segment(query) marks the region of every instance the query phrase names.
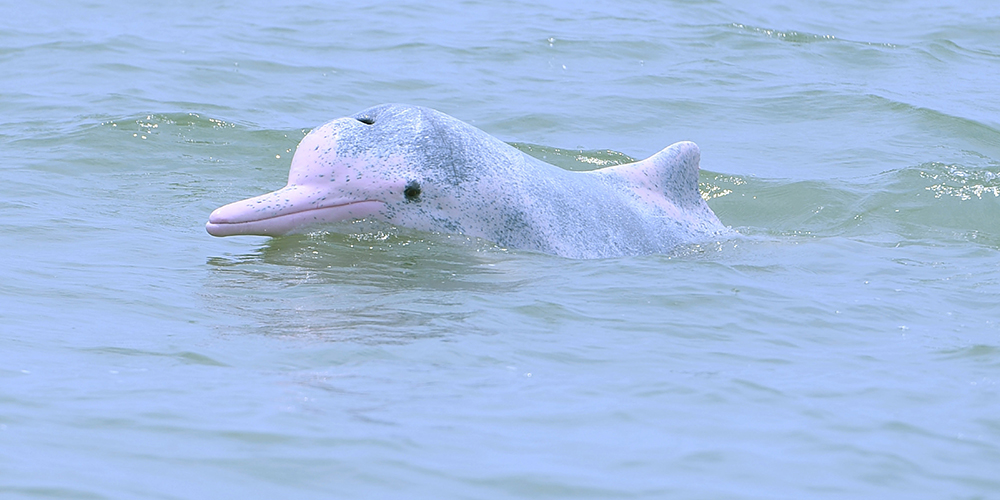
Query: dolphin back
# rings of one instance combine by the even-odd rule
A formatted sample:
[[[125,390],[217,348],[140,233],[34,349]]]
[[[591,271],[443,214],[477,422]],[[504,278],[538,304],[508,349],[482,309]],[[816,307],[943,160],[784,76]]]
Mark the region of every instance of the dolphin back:
[[[665,218],[673,221],[691,235],[719,233],[725,231],[725,227],[711,210],[699,191],[698,185],[700,170],[700,150],[694,142],[678,142],[667,147],[648,158],[637,162],[606,168],[591,172],[608,183],[630,192],[641,205],[658,208],[656,218]]]
[[[611,177],[616,177],[625,182],[633,189],[660,194],[679,208],[688,210],[698,208],[705,204],[698,189],[700,154],[698,146],[692,142],[678,142],[667,147],[650,157],[638,162],[602,169],[594,173]]]

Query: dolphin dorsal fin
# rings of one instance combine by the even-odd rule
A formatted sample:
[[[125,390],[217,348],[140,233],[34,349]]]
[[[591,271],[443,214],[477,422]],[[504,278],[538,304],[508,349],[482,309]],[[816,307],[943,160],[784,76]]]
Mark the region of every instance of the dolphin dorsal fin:
[[[642,194],[659,194],[679,208],[689,208],[702,207],[705,203],[698,189],[700,150],[694,142],[677,142],[646,159],[633,163],[602,169],[595,172],[624,180],[630,188]]]

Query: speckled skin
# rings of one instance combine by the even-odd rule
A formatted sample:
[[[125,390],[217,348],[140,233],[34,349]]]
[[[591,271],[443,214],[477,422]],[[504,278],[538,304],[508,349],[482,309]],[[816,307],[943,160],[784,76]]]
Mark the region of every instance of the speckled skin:
[[[571,258],[595,258],[667,252],[680,245],[704,241],[728,232],[698,192],[699,149],[690,141],[674,144],[646,160],[587,172],[572,172],[537,160],[472,126],[432,109],[388,103],[330,122],[312,131],[301,141],[292,160],[288,185],[277,191],[224,206],[211,213],[206,229],[214,236],[245,234],[274,236],[320,229],[325,225],[366,218],[415,229],[480,237],[507,247],[534,250]]]

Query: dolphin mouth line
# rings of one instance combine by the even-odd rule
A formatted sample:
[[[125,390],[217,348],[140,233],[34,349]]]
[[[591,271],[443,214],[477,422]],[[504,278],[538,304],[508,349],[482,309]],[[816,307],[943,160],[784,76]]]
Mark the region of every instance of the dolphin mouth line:
[[[310,212],[348,207],[348,206],[366,203],[385,203],[379,200],[368,199],[361,200],[307,208],[300,210],[260,218],[237,221],[226,221],[212,220],[217,218],[216,213],[210,214],[209,223],[219,225],[229,225],[253,223],[264,222],[291,216],[306,214]]]
[[[367,199],[313,207],[257,218],[249,218],[246,213],[231,214],[226,212],[218,213],[230,205],[222,207],[211,214],[205,227],[207,232],[214,236],[246,235],[277,236],[302,232],[302,228],[312,226],[318,223],[335,223],[350,220],[359,220],[377,215],[379,207],[385,205],[383,201]]]

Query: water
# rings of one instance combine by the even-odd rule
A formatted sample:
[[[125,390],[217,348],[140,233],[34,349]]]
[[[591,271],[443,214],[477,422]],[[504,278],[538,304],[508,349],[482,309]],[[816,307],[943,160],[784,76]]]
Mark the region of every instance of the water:
[[[1000,10],[991,2],[936,3],[913,0],[879,6],[866,1],[804,4],[719,2],[538,4],[511,2],[363,4],[328,6],[244,2],[225,5],[5,3],[0,8],[0,488],[6,498],[989,498],[1000,496],[1000,319],[1000,99]],[[649,155],[676,140],[694,140],[702,148],[702,190],[721,219],[744,235],[677,255],[577,261],[505,249],[464,237],[376,229],[280,238],[211,238],[202,227],[212,208],[283,186],[294,145],[311,127],[382,102],[406,102],[440,109],[562,167],[577,168]]]

